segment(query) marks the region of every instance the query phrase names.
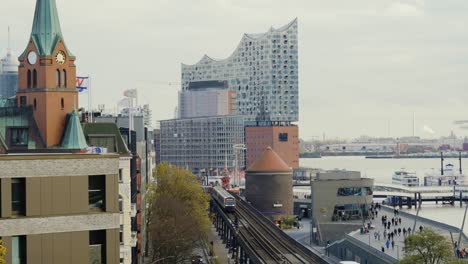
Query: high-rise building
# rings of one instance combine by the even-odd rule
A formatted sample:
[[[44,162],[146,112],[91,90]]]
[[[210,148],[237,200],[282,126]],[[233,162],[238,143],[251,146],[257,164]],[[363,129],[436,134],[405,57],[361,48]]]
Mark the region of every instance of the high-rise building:
[[[205,55],[200,61],[193,65],[182,64],[182,91],[188,91],[192,82],[212,81],[227,82],[229,89],[237,93],[237,106],[238,114],[245,116],[247,122],[252,121],[272,121],[293,122],[298,121],[298,34],[297,18],[287,25],[278,29],[271,28],[268,32],[261,34],[245,34],[234,52],[228,58],[221,60],[215,60]]]
[[[236,100],[235,91],[228,90],[227,82],[209,81],[204,81],[202,82],[190,82],[188,90],[182,91],[179,92],[179,118],[204,117],[226,115],[232,115],[236,113]]]
[[[8,48],[6,56],[0,60],[0,97],[7,98],[15,97],[17,92],[18,86],[18,67],[19,63],[17,59],[13,54],[10,48]]]

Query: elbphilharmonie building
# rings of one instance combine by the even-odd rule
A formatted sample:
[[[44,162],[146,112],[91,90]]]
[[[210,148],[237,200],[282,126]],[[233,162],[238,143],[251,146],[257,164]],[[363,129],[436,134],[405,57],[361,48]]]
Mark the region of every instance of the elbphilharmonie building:
[[[226,82],[229,90],[236,91],[237,114],[244,116],[246,122],[298,122],[298,33],[297,18],[288,24],[278,29],[272,28],[265,33],[259,34],[244,34],[235,51],[228,58],[220,60],[214,59],[206,55],[197,63],[193,65],[182,64],[182,91],[189,90],[190,84],[211,81]]]

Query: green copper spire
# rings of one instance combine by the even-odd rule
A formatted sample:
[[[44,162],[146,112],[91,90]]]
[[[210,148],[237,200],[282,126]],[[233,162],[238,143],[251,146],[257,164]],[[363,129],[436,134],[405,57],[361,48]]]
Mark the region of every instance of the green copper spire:
[[[62,148],[67,149],[77,149],[82,150],[88,147],[79,118],[77,111],[74,109],[71,114],[68,115],[68,120],[66,124],[65,132],[62,139]]]
[[[39,52],[39,56],[51,56],[59,40],[63,38],[55,0],[37,0],[36,5],[33,24],[32,28],[31,37],[35,44]],[[71,56],[73,55],[67,49],[67,53]]]

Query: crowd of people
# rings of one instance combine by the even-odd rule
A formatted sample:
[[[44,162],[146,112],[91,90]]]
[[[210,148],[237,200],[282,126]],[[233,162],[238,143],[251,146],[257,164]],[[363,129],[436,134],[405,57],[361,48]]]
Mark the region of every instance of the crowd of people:
[[[374,240],[378,241],[382,241],[381,251],[384,252],[391,249],[394,250],[396,241],[400,236],[403,240],[407,237],[414,233],[417,230],[412,230],[412,228],[407,226],[409,224],[404,222],[404,221],[401,217],[398,209],[394,209],[393,215],[381,214],[380,217],[380,223],[383,228],[383,232],[379,229],[375,230],[373,234]],[[370,218],[361,230],[361,233],[369,233],[372,226],[372,220],[374,220],[378,217],[381,210],[381,206],[378,202],[370,205],[369,212],[369,218]],[[423,226],[419,226],[419,231],[423,231]]]

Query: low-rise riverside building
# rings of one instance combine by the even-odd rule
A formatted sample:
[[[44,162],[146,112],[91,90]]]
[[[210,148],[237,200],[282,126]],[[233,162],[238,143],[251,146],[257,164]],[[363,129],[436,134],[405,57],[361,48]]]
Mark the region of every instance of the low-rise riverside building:
[[[313,237],[315,242],[321,244],[331,241],[342,239],[345,234],[360,228],[362,225],[362,215],[366,216],[367,213],[373,200],[373,190],[374,180],[369,178],[362,178],[360,172],[337,170],[331,171],[319,171],[312,179],[309,186],[298,186],[294,187],[294,213],[303,217],[311,217],[316,231]]]

